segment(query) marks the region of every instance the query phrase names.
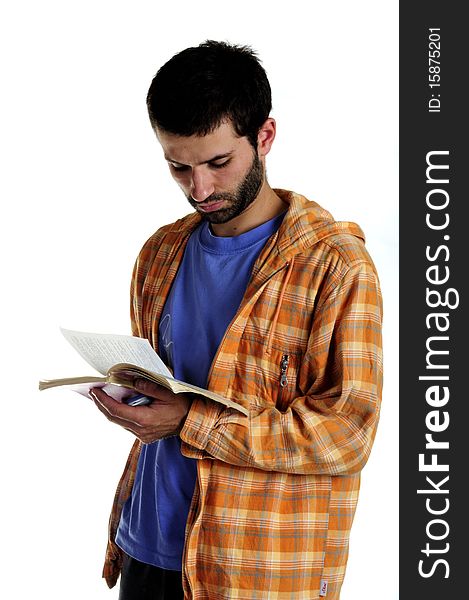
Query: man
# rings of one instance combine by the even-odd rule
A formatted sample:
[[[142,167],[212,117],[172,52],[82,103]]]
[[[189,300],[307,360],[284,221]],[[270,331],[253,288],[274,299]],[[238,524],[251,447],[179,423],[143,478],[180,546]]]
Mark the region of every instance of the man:
[[[146,96],[150,120],[172,175],[196,212],[158,230],[142,248],[133,272],[131,311],[133,334],[148,338],[174,372],[175,377],[222,394],[248,409],[249,415],[197,396],[174,394],[159,386],[141,381],[138,390],[154,401],[148,406],[132,407],[117,403],[98,388],[91,393],[97,406],[109,419],[131,431],[137,437],[117,491],[110,523],[110,537],[103,576],[112,588],[121,572],[120,600],[169,598],[206,599],[338,599],[346,565],[349,534],[358,496],[360,473],[369,456],[378,420],[381,389],[381,301],[378,278],[357,224],[335,222],[328,212],[298,194],[269,187],[264,164],[275,137],[275,122],[270,116],[270,88],[265,71],[251,49],[210,41],[176,54],[157,73]]]

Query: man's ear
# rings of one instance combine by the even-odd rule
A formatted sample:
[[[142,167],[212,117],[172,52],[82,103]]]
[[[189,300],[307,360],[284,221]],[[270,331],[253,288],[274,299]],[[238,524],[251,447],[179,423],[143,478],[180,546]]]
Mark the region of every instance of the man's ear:
[[[276,123],[274,119],[269,117],[264,123],[261,127],[258,134],[258,151],[261,158],[265,156],[269,153],[276,135]]]

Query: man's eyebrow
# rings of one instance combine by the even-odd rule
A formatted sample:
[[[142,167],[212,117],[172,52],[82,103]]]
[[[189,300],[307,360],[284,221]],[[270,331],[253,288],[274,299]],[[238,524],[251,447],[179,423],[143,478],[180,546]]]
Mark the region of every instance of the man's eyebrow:
[[[225,153],[219,154],[205,161],[200,162],[196,166],[210,163],[227,158],[231,157],[232,153],[232,151],[230,151]],[[181,163],[171,158],[165,154],[164,157],[167,162],[173,163],[182,166],[188,166]]]

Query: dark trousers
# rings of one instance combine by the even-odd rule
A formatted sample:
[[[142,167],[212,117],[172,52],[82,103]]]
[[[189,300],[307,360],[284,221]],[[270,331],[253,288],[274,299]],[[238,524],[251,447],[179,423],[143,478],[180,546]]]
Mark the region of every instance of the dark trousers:
[[[124,553],[123,565],[121,574],[119,600],[183,600],[182,575],[180,571],[175,571],[165,570],[136,560]]]

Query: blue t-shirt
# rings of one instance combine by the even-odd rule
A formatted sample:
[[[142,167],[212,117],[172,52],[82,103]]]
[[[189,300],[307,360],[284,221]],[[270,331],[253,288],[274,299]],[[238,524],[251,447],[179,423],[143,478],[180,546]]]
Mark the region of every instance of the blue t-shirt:
[[[239,306],[249,281],[253,265],[268,238],[278,229],[283,218],[282,214],[250,231],[234,237],[219,237],[212,235],[208,222],[203,222],[190,237],[179,269],[164,308],[159,327],[159,346],[161,358],[173,369],[174,377],[205,388],[212,361],[224,335]],[[117,544],[128,554],[139,561],[165,569],[181,570],[185,528],[196,479],[196,461],[185,457],[181,454],[179,437],[173,437],[142,446],[131,497],[125,502],[116,538]]]

